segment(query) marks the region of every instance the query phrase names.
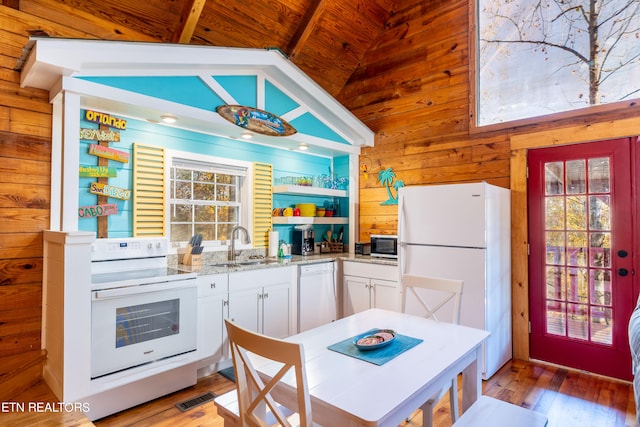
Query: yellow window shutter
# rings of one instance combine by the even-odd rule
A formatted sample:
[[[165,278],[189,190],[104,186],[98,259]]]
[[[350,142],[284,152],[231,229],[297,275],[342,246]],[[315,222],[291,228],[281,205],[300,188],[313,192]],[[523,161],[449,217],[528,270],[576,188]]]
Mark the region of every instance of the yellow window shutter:
[[[164,216],[165,202],[165,184],[164,175],[165,153],[164,148],[133,143],[133,226],[133,237],[162,236],[166,235]]]
[[[253,240],[255,248],[268,248],[268,233],[272,227],[272,165],[263,163],[254,163],[253,200]]]

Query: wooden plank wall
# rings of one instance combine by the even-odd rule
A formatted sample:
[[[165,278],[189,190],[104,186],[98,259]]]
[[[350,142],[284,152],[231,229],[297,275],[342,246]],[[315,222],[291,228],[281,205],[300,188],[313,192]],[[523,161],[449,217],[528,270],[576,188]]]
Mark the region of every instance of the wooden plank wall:
[[[0,356],[20,355],[41,348],[42,258],[43,254],[42,231],[49,228],[51,133],[51,108],[48,91],[19,87],[20,73],[16,69],[30,35],[48,35],[57,37],[122,39],[124,34],[131,36],[132,32],[106,21],[94,26],[83,24],[91,33],[74,27],[75,20],[69,20],[66,24],[60,24],[4,6],[0,5],[0,118]],[[4,374],[0,366],[0,377]]]

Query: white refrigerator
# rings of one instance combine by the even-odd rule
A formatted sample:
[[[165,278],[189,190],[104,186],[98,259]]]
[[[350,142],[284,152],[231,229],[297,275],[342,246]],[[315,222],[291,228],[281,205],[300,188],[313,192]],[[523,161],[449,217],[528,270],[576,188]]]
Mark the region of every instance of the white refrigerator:
[[[403,187],[399,189],[398,260],[401,279],[403,273],[463,280],[460,323],[464,325],[487,330],[491,333],[483,348],[482,366],[483,378],[488,379],[512,357],[511,310],[510,198],[510,192],[506,189],[482,182],[474,183]]]

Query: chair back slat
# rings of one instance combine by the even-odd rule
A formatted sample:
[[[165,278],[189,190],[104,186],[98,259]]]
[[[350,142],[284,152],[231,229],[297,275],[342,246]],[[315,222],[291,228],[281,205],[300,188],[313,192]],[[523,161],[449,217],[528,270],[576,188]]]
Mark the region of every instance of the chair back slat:
[[[265,427],[273,424],[267,422],[267,414],[275,418],[278,424],[287,427],[292,427],[287,417],[291,415],[283,410],[283,402],[289,411],[297,412],[299,416],[299,426],[304,427],[310,427],[312,423],[312,417],[310,400],[304,362],[304,350],[303,345],[269,337],[247,330],[226,319],[225,321],[231,349],[232,358],[236,379],[241,426],[246,427]],[[296,401],[278,402],[277,389],[283,377],[288,374],[292,369],[295,373],[296,383]],[[278,362],[281,366],[276,374],[266,383],[252,364],[252,355],[258,356]]]
[[[423,311],[422,315],[427,318],[458,324],[460,318],[461,298],[463,290],[463,281],[459,280],[404,274],[402,278],[403,297],[402,302],[402,311],[407,313],[409,297],[415,300]],[[452,306],[452,310],[445,310],[446,306]],[[427,295],[419,290],[424,290],[428,292]],[[444,318],[448,314],[450,318]]]

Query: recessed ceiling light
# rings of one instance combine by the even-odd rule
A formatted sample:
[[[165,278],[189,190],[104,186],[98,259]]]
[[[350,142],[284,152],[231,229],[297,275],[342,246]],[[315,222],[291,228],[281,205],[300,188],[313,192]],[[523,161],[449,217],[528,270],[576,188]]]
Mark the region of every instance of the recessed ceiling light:
[[[243,132],[242,131],[241,137],[244,139],[251,139],[253,138],[253,134],[251,132],[247,131]]]
[[[298,147],[300,150],[304,151],[308,150],[309,146],[305,143],[300,143]]]
[[[177,121],[177,117],[170,114],[165,114],[160,116],[162,122],[167,123],[174,123]]]

